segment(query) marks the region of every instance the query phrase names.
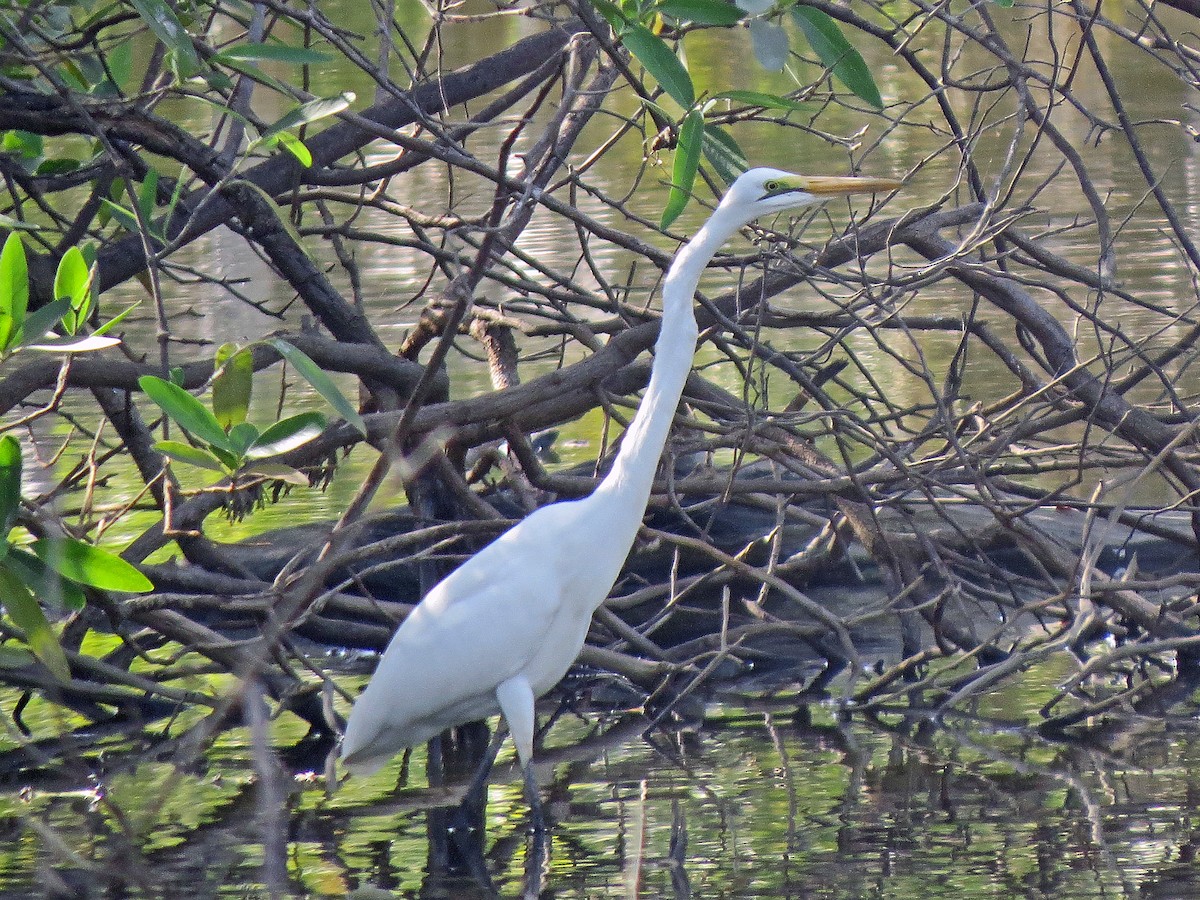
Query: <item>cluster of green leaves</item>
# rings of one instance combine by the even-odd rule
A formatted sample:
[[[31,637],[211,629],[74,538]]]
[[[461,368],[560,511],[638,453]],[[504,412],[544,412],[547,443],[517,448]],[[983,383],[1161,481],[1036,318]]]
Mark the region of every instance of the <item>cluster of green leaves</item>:
[[[31,313],[28,309],[30,290],[28,263],[22,240],[18,232],[11,232],[0,252],[0,360],[22,349],[67,353],[78,353],[102,349],[119,343],[119,339],[105,335],[134,308],[127,309],[89,334],[83,333],[88,319],[95,307],[97,296],[94,274],[94,249],[71,247],[60,260],[54,281],[54,300]],[[46,336],[57,327],[64,333]]]
[[[261,63],[292,65],[320,65],[332,59],[326,52],[273,39],[269,42],[243,42],[204,52],[198,50],[197,39],[202,40],[206,14],[203,5],[170,3],[165,0],[126,0],[148,32],[164,46],[166,65],[179,81],[202,80],[212,90],[227,93],[234,87],[233,75],[244,75],[291,98],[294,89],[262,69]],[[96,45],[103,44],[103,53],[86,50],[60,55],[52,69],[56,77],[71,90],[97,98],[119,97],[142,81],[134,72],[136,33],[130,30],[122,17],[111,16],[111,27],[104,24],[110,10],[103,8],[94,13],[81,0],[61,0],[40,5],[27,14],[33,28],[26,37],[33,43],[43,40],[47,58],[54,58],[57,44],[75,44],[82,20],[95,26]],[[354,93],[344,92],[297,105],[272,124],[260,127],[226,106],[221,113],[234,116],[258,134],[251,149],[283,147],[307,167],[313,163],[310,151],[292,131],[306,124],[336,114],[354,102]],[[2,149],[39,174],[50,175],[79,168],[85,161],[70,157],[45,159],[40,136],[13,131],[4,133]],[[38,83],[41,72],[6,66],[0,70],[16,80]]]
[[[702,156],[721,179],[730,184],[749,165],[746,155],[728,131],[705,121],[705,113],[720,100],[788,112],[804,109],[802,105],[786,97],[770,93],[732,90],[698,99],[690,73],[678,54],[656,32],[663,19],[703,26],[729,27],[746,22],[757,57],[767,69],[782,70],[789,56],[788,36],[776,20],[789,13],[822,65],[859,98],[877,108],[883,107],[881,95],[861,54],[847,40],[837,22],[822,11],[787,0],[777,4],[772,0],[660,0],[644,5],[635,0],[591,0],[627,48],[661,87],[684,111],[677,128],[670,194],[659,224],[665,229],[679,216],[689,201]]]
[[[303,485],[309,481],[301,471],[268,459],[297,447],[319,435],[327,423],[323,415],[313,410],[287,417],[263,429],[247,421],[253,386],[253,345],[241,348],[229,343],[217,350],[211,394],[211,409],[176,383],[154,376],[143,376],[138,382],[145,393],[169,418],[188,433],[194,443],[169,440],[158,441],[155,448],[174,461],[215,472],[234,481],[240,478],[265,478]],[[344,419],[366,435],[363,419],[327,374],[304,353],[283,340],[273,339],[268,342]]]
[[[85,542],[66,536],[44,537],[26,546],[18,546],[10,540],[20,511],[22,460],[20,444],[11,434],[0,437],[0,602],[11,620],[24,633],[25,647],[18,647],[8,642],[0,647],[0,666],[28,665],[31,653],[59,678],[68,680],[70,675],[66,658],[59,641],[42,608],[43,604],[62,609],[81,609],[85,601],[83,586],[115,591],[137,593],[152,591],[154,586],[140,571],[119,557]]]

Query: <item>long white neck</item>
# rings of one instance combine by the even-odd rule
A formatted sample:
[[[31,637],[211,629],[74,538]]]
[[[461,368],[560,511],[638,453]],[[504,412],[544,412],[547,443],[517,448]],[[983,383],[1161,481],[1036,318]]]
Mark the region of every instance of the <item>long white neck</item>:
[[[662,451],[692,364],[698,332],[694,311],[694,298],[702,271],[719,248],[742,223],[719,209],[675,256],[663,284],[663,314],[649,383],[640,406],[624,435],[619,452],[610,471],[593,494],[597,501],[606,505],[621,521],[616,526],[631,543],[644,513]]]

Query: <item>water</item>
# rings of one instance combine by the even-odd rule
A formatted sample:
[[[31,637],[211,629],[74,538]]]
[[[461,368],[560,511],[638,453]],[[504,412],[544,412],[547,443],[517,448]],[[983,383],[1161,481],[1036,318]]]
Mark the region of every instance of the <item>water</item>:
[[[554,822],[545,884],[556,897],[937,897],[1186,897],[1200,890],[1195,867],[1198,734],[1192,722],[1132,721],[1074,745],[1049,742],[1000,718],[968,717],[937,724],[913,715],[839,721],[830,707],[734,697],[642,735],[647,719],[637,714],[566,715],[548,732],[537,768],[543,800]],[[427,830],[428,808],[447,801],[448,790],[424,787],[424,750],[416,750],[404,776],[400,759],[368,779],[351,779],[331,798],[320,779],[300,772],[264,780],[256,776],[249,734],[237,728],[183,772],[154,758],[157,752],[122,749],[88,763],[101,775],[90,785],[12,793],[0,808],[0,888],[6,897],[30,894],[49,872],[99,888],[112,873],[127,881],[130,892],[79,896],[266,897],[262,861],[277,850],[287,896],[339,896],[370,885],[391,893],[370,896],[489,896],[467,876],[439,870],[435,857],[447,838]],[[527,812],[510,750],[505,748],[489,789],[482,857],[500,895],[513,896],[525,882]],[[282,721],[273,738],[284,751],[297,737]],[[277,846],[268,838],[277,828],[287,839]],[[279,803],[267,805],[263,793],[278,792]]]

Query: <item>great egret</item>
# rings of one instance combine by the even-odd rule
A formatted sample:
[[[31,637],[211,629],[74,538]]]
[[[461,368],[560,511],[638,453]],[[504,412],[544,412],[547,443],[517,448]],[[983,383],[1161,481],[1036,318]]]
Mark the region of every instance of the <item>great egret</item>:
[[[719,247],[739,229],[757,217],[818,202],[836,195],[896,189],[899,181],[868,177],[805,177],[770,168],[754,168],[738,177],[700,231],[676,254],[663,283],[663,315],[649,384],[610,470],[590,496],[541,507],[462,564],[429,592],[395,633],[365,691],[356,700],[343,737],[341,760],[350,772],[373,772],[400,749],[421,743],[454,726],[502,712],[514,740],[533,804],[538,802],[530,768],[535,727],[535,701],[562,678],[582,648],[594,610],[604,601],[620,572],[641,523],[659,460],[691,365],[698,333],[692,306],[700,275]]]

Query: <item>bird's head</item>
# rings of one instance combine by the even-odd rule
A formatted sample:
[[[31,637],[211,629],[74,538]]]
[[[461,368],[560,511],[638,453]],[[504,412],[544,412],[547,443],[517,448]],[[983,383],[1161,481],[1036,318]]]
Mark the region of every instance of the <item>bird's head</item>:
[[[763,215],[825,201],[833,197],[854,193],[891,191],[901,187],[901,182],[895,179],[874,177],[804,176],[766,167],[750,169],[739,176],[727,191],[718,208],[738,220],[738,224],[745,224]]]

